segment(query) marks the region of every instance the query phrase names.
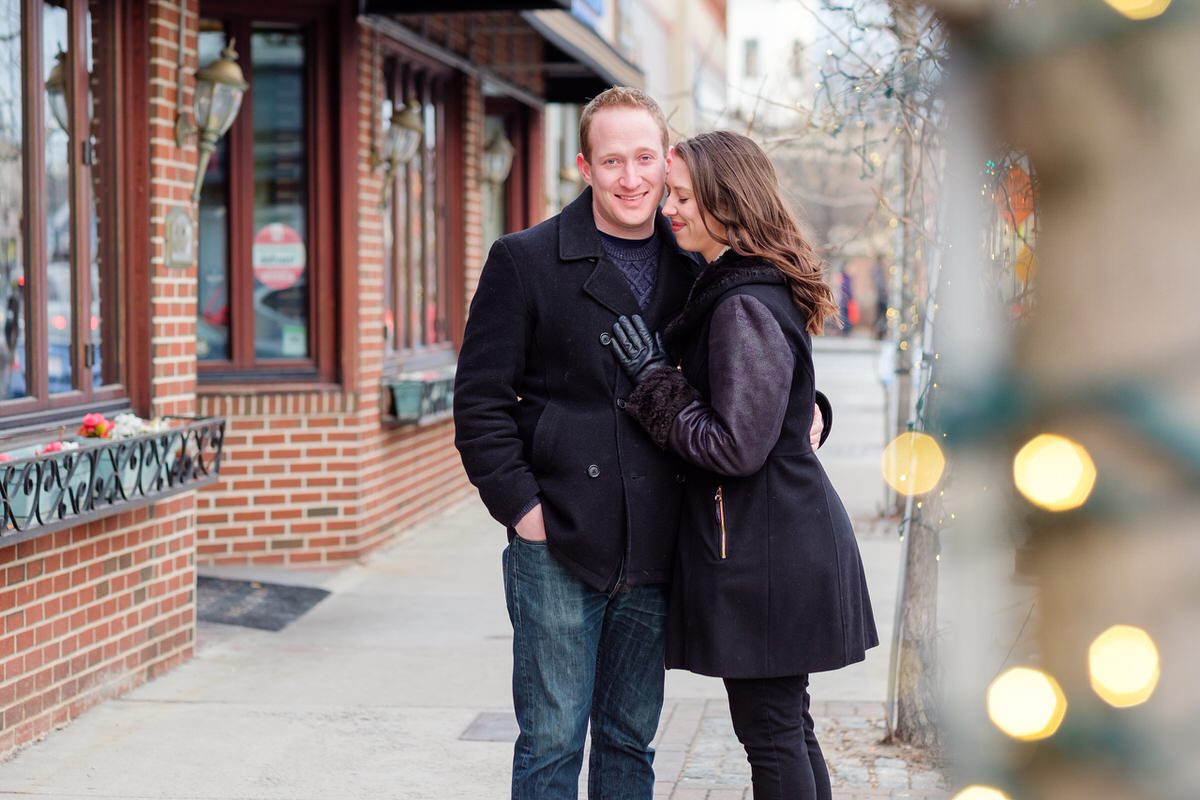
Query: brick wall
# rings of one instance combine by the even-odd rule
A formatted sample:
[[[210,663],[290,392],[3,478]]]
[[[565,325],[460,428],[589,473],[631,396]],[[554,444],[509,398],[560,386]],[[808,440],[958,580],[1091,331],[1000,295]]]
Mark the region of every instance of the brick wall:
[[[149,73],[151,169],[150,205],[152,365],[151,415],[196,415],[196,375],[197,271],[195,265],[185,270],[165,267],[165,226],[167,213],[177,206],[192,210],[191,198],[197,155],[194,136],[182,149],[176,145],[177,67],[179,35],[179,0],[152,0],[149,5]],[[197,3],[190,2],[185,21],[185,64],[194,67],[196,57]],[[189,70],[184,82],[184,105],[191,109],[194,83]]]
[[[194,494],[186,494],[158,504],[0,548],[0,617],[3,621],[0,648],[0,755],[66,723],[102,700],[123,693],[192,656],[194,632]]]
[[[356,263],[338,263],[337,270],[357,270],[355,304],[358,324],[347,352],[354,360],[355,384],[306,392],[246,394],[204,392],[198,401],[201,415],[220,414],[229,420],[220,483],[201,493],[197,502],[198,556],[202,563],[298,565],[352,560],[471,493],[453,444],[453,426],[449,420],[422,428],[385,426],[382,413],[388,401],[380,389],[384,371],[383,312],[383,220],[377,206],[383,173],[370,169],[370,155],[379,121],[372,113],[372,90],[383,92],[373,75],[377,68],[372,30],[361,26],[357,32],[358,86],[352,101],[343,100],[340,113],[353,113],[357,121],[357,236]],[[475,63],[504,65],[538,60],[543,42],[512,13],[474,15],[428,15],[400,19],[433,42],[470,57]],[[468,306],[485,256],[482,249],[482,189],[479,174],[483,145],[484,99],[478,78],[463,77],[463,186],[451,189],[461,195],[466,230],[464,263],[451,266],[462,273]],[[537,74],[513,72],[512,80],[535,93],[542,91]],[[488,36],[488,28],[506,32]],[[468,24],[477,34],[468,38]]]
[[[62,725],[102,700],[119,694],[192,657],[195,628],[195,493],[186,493],[165,501],[0,548],[0,756]],[[164,223],[171,206],[189,203],[195,160],[195,148],[177,149],[174,139],[176,72],[179,15],[177,3],[154,0],[147,5],[150,125],[151,344],[153,356],[150,393],[152,414],[195,414],[195,270],[168,270],[164,265]],[[187,55],[194,59],[196,17],[189,13]],[[186,100],[190,106],[190,80]]]

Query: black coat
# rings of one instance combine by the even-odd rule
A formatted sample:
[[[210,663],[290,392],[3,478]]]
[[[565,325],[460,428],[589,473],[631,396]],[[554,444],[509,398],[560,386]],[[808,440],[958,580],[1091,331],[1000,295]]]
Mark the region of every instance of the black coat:
[[[762,678],[831,670],[861,660],[878,639],[858,547],[849,517],[809,443],[815,387],[810,338],[781,272],[767,263],[728,254],[702,273],[682,314],[665,332],[668,350],[682,358],[682,370],[662,369],[652,373],[630,396],[627,409],[657,441],[682,455],[690,464],[668,624],[667,666],[721,677]]]
[[[629,584],[661,583],[669,580],[682,493],[682,462],[656,445],[622,409],[632,387],[607,346],[617,316],[642,313],[620,269],[606,257],[594,221],[590,188],[558,215],[525,231],[501,237],[492,247],[471,306],[458,365],[454,403],[456,442],[466,471],[492,516],[508,527],[534,496],[541,498],[550,550],[565,566],[595,589],[611,586],[624,560]],[[659,214],[656,225],[662,244],[659,272],[646,317],[651,325],[662,326],[681,308],[696,274],[696,264],[677,249],[668,223]]]

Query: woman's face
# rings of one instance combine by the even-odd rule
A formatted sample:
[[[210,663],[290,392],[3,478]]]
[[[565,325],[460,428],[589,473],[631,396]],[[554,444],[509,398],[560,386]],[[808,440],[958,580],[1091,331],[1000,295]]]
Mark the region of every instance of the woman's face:
[[[716,237],[724,238],[725,229],[701,209],[692,190],[692,182],[689,168],[680,158],[675,158],[671,163],[667,176],[668,195],[661,212],[669,218],[680,249],[699,253],[708,261],[716,260],[726,245]]]

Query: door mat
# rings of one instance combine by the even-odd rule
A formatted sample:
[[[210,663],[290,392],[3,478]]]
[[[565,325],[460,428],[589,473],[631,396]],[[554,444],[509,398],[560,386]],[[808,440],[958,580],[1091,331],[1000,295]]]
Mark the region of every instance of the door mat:
[[[232,580],[199,576],[197,590],[197,614],[200,621],[234,625],[270,631],[279,631],[323,600],[330,592],[319,588],[273,584],[254,581]]]
[[[519,734],[519,729],[513,711],[505,712],[480,712],[460,736],[460,740],[473,741],[504,742],[514,742]]]

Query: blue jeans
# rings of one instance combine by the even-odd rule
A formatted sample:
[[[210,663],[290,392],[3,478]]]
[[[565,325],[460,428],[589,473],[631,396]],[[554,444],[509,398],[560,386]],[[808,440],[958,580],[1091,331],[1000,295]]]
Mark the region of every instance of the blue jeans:
[[[591,722],[588,795],[591,800],[650,800],[653,793],[653,740],[662,710],[664,678],[664,641],[667,595],[665,586],[618,586],[610,592],[594,591],[558,563],[545,543],[531,542],[514,537],[503,557],[507,609],[514,628],[513,696],[520,731],[513,755],[512,800],[559,800],[578,797],[578,782],[589,718]]]

